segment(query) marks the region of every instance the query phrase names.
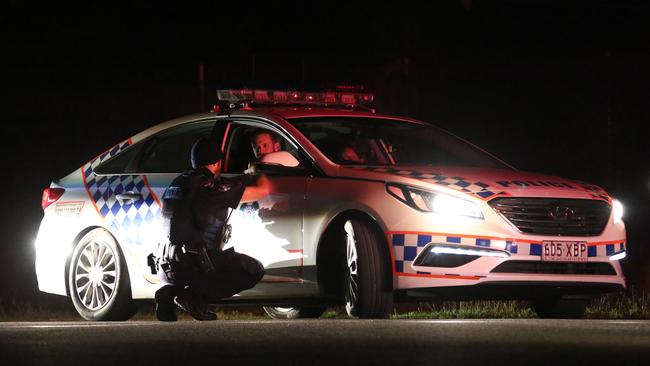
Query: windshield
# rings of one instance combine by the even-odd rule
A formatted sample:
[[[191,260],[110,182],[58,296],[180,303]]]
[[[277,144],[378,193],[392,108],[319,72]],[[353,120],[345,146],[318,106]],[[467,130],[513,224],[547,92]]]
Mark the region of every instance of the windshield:
[[[333,162],[344,165],[412,165],[455,166],[493,168],[510,168],[502,162],[468,143],[434,126],[394,120],[375,118],[337,117],[302,117],[288,120],[296,127],[322,152]]]

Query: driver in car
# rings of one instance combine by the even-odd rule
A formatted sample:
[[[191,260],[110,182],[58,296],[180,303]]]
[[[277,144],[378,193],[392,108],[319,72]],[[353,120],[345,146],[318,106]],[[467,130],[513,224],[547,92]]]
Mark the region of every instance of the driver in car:
[[[251,144],[256,161],[260,161],[263,156],[269,153],[276,152],[282,150],[282,149],[279,137],[275,133],[268,131],[260,131],[253,135],[251,139]]]

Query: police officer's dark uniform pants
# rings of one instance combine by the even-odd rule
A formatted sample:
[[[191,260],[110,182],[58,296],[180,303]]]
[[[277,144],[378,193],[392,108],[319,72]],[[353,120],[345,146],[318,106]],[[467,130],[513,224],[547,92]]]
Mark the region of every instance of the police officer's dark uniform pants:
[[[264,274],[264,267],[259,261],[247,255],[236,252],[231,248],[215,255],[211,255],[213,263],[215,269],[205,273],[191,272],[179,279],[181,283],[191,284],[188,288],[193,294],[202,296],[205,302],[214,302],[234,295],[244,290],[254,287],[262,278]]]

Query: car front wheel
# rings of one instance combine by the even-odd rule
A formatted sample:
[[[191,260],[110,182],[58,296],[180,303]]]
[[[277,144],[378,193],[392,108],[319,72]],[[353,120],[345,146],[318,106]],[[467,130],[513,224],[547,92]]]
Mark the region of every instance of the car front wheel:
[[[131,295],[128,271],[124,260],[116,241],[112,235],[104,229],[99,228],[89,232],[81,238],[73,250],[69,270],[68,283],[73,304],[80,315],[87,320],[127,320],[134,314],[135,310]]]
[[[350,219],[344,223],[346,256],[346,270],[344,281],[345,308],[349,316],[355,318],[387,318],[392,310],[393,304],[392,286],[389,269],[389,261],[386,251],[382,246],[382,241],[378,234],[371,228],[369,224],[359,219]]]

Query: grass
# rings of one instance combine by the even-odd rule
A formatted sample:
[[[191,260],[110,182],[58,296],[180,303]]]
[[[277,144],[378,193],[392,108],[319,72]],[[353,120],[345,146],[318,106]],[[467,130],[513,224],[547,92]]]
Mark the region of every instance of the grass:
[[[5,298],[0,298],[0,321],[72,321],[80,319],[69,299],[63,297],[50,295],[44,295],[36,301],[20,300],[19,297],[13,296]]]
[[[452,301],[450,302],[429,302],[397,304],[390,318],[395,319],[463,319],[506,318],[511,319],[536,318],[536,314],[526,301]],[[34,301],[21,301],[16,297],[0,298],[0,321],[77,321],[82,319],[76,312],[68,298],[51,295],[43,295]],[[596,298],[587,309],[584,318],[589,319],[650,319],[650,296],[644,292],[637,292],[633,288],[625,292],[605,295]],[[260,307],[217,308],[220,320],[259,320],[270,319]],[[155,306],[151,300],[139,303],[139,312],[131,319],[148,321],[155,320],[154,312]],[[346,319],[347,315],[342,307],[328,309],[320,318],[329,319]],[[179,311],[179,320],[191,320],[190,316]]]
[[[391,316],[392,319],[464,319],[487,318],[508,318],[512,319],[523,318],[537,318],[536,314],[527,301],[475,301],[457,302],[425,303],[419,303],[416,309],[412,309],[405,311],[399,311],[399,307]],[[587,308],[583,318],[588,319],[650,319],[650,296],[644,292],[638,292],[631,288],[625,292],[608,294],[595,298]]]
[[[650,319],[650,297],[645,292],[637,293],[633,290],[629,290],[626,294],[610,294],[604,295],[593,301],[586,311],[585,318],[598,319]]]
[[[458,301],[456,302],[445,302],[433,304],[429,303],[420,303],[418,309],[404,312],[395,311],[391,316],[392,319],[466,319],[499,318],[535,318],[536,314],[532,309],[521,302],[513,301]]]

